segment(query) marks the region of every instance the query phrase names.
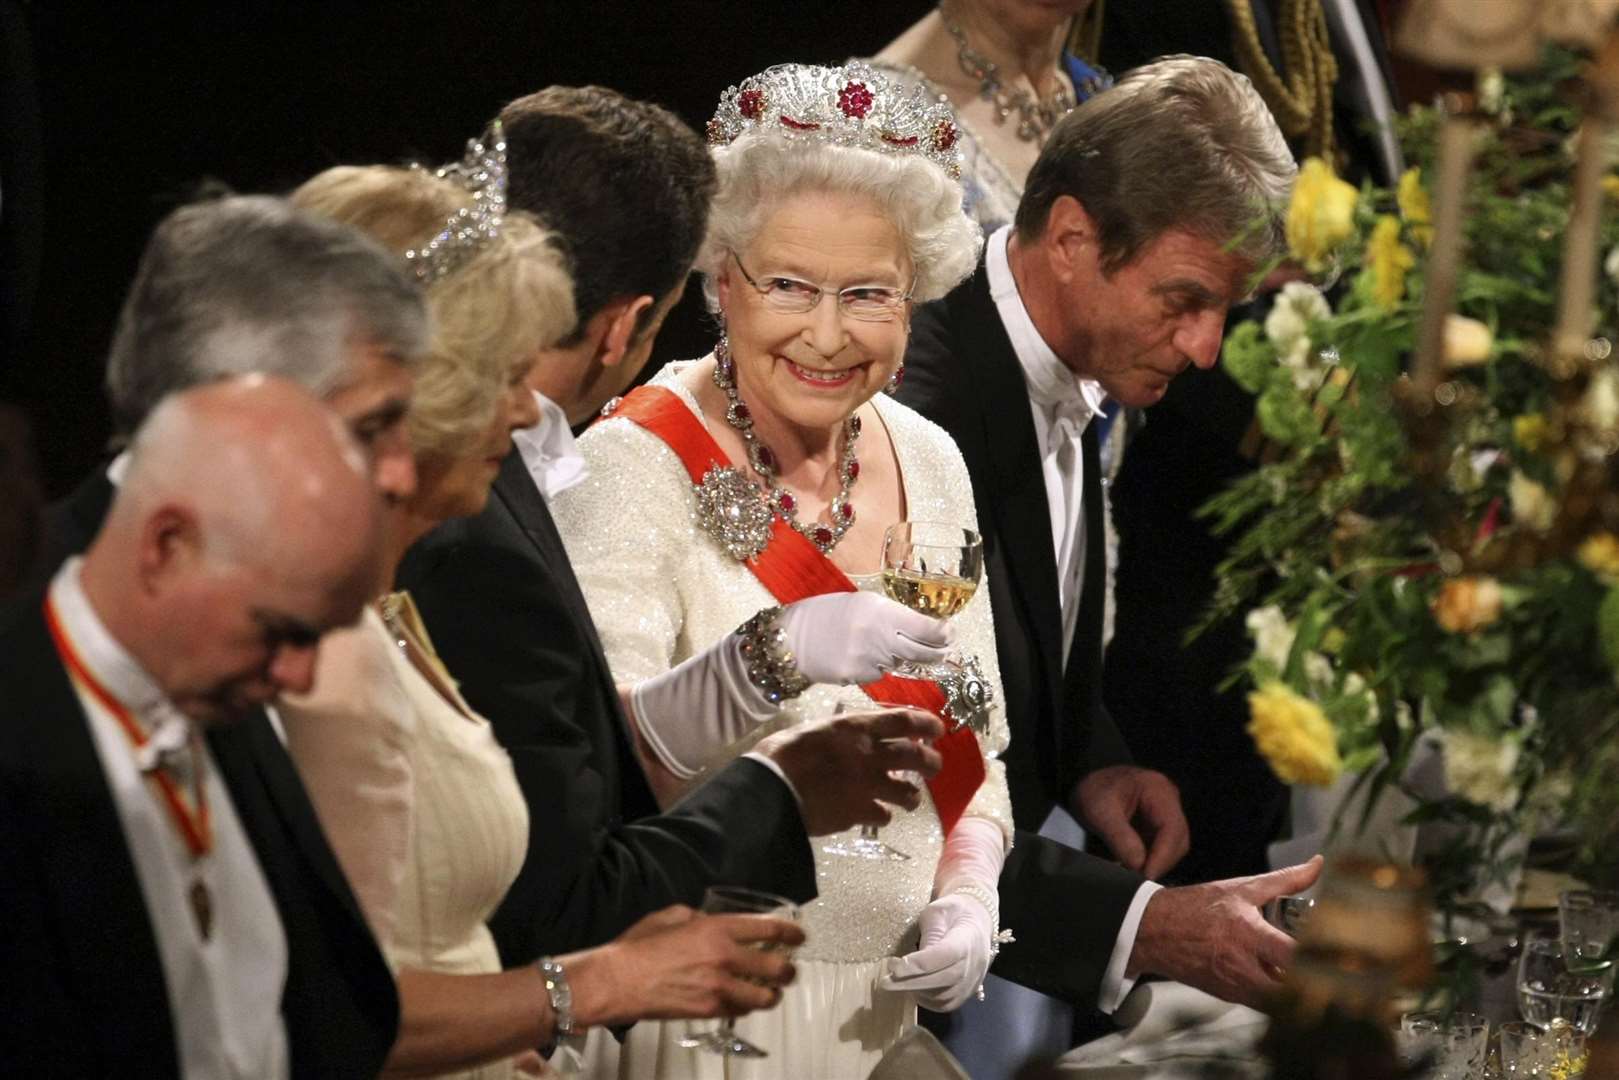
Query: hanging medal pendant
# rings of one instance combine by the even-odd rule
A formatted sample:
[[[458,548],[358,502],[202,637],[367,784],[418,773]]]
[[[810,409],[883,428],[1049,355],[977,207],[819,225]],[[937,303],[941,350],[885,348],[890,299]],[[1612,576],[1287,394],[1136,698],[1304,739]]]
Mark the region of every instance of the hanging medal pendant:
[[[200,936],[205,942],[211,940],[213,913],[211,893],[203,881],[199,879],[193,882],[188,894],[192,911]]]

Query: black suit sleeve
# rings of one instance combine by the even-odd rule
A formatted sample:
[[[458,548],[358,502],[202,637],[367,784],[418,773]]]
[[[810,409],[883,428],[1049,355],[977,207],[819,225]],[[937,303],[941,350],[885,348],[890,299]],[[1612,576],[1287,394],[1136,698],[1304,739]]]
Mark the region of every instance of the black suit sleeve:
[[[1003,946],[991,970],[994,974],[1084,1008],[1094,1006],[1125,915],[1144,879],[1125,868],[1029,832],[1019,830],[999,880],[1000,924],[1013,932],[1016,940]]]
[[[594,644],[562,598],[563,585],[508,510],[494,499],[481,517],[429,536],[413,553],[400,583],[411,589],[441,656],[470,704],[489,720],[509,753],[530,811],[529,850],[523,869],[490,924],[508,964],[608,941],[648,912],[675,903],[697,904],[708,884],[741,885],[806,901],[815,895],[813,860],[792,791],[764,766],[746,759],[734,762],[666,813],[656,816],[649,795],[624,806],[624,790],[646,792],[623,737],[621,713],[595,658]]]

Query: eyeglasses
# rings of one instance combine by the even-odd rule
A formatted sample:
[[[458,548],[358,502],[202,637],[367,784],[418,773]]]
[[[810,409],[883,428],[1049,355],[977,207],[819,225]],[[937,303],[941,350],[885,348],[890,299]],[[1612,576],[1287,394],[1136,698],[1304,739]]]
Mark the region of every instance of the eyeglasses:
[[[873,285],[850,286],[834,293],[840,314],[860,321],[877,322],[892,320],[910,298],[915,285],[914,279],[911,287],[903,290],[892,287]],[[815,309],[827,291],[819,286],[793,278],[775,275],[757,281],[747,270],[733,250],[731,255],[746,281],[759,293],[768,309],[785,314],[803,314]]]

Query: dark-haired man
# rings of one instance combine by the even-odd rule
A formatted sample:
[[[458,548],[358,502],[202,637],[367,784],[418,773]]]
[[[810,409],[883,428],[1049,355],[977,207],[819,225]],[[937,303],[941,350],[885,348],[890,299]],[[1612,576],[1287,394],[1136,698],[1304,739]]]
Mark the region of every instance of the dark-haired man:
[[[1012,740],[1006,762],[1019,829],[1036,829],[1055,805],[1106,839],[1125,867],[1019,839],[1001,879],[1002,918],[1019,940],[1002,951],[996,972],[1075,1002],[1094,1001],[1110,1012],[1139,973],[1165,974],[1232,1000],[1256,1001],[1292,956],[1290,939],[1263,923],[1258,908],[1270,895],[1307,888],[1319,869],[1309,864],[1258,877],[1162,891],[1150,880],[1184,852],[1185,824],[1162,775],[1134,769],[1101,705],[1102,566],[1098,450],[1093,417],[1104,395],[1134,407],[1155,402],[1180,370],[1215,363],[1227,307],[1248,289],[1248,276],[1280,236],[1280,212],[1296,170],[1269,112],[1247,81],[1215,61],[1178,56],[1141,67],[1058,122],[1031,172],[1014,224],[990,236],[980,272],[915,318],[901,398],[951,432],[964,454],[979,507]],[[1252,227],[1260,208],[1270,208],[1264,229]]]

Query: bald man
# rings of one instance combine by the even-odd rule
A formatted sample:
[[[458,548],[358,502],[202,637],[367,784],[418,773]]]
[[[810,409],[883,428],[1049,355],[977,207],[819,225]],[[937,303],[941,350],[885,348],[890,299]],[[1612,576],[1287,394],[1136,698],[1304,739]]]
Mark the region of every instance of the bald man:
[[[8,1064],[24,1074],[284,1077],[375,1074],[393,1037],[397,1005],[389,975],[367,933],[342,907],[353,903],[321,838],[293,822],[313,822],[306,805],[281,813],[303,790],[272,774],[248,742],[268,725],[241,723],[282,690],[308,688],[321,635],[355,620],[374,585],[380,508],[362,451],[334,414],[306,391],[277,379],[249,375],[174,395],[153,411],[132,442],[129,468],[105,522],[85,556],[66,562],[47,587],[0,615],[0,920],[6,928],[5,978],[0,979],[0,1038]]]

